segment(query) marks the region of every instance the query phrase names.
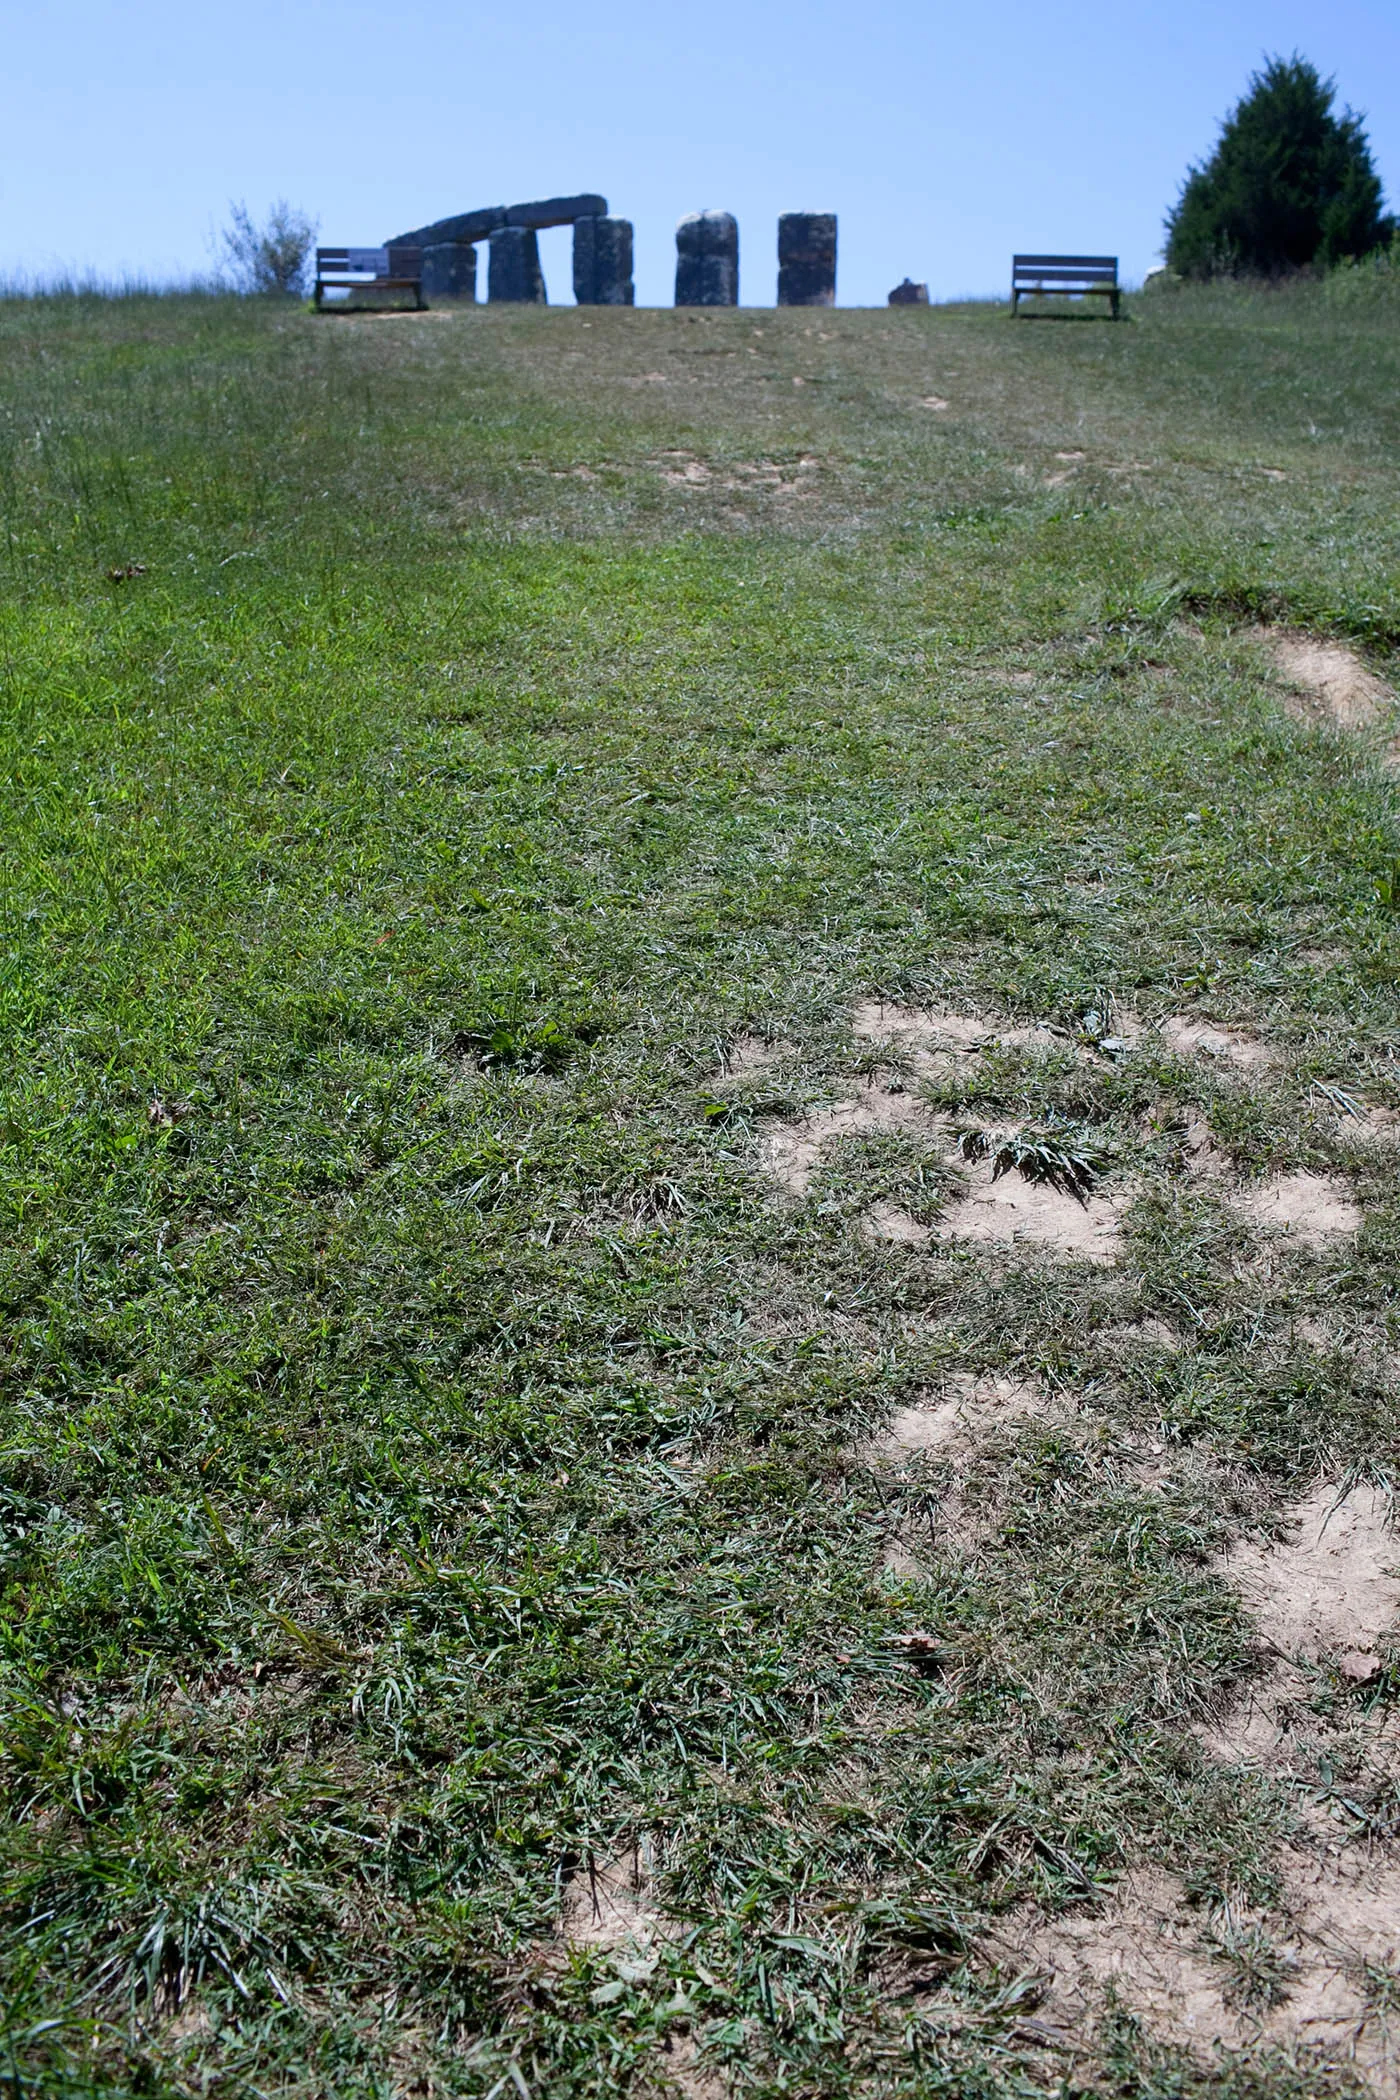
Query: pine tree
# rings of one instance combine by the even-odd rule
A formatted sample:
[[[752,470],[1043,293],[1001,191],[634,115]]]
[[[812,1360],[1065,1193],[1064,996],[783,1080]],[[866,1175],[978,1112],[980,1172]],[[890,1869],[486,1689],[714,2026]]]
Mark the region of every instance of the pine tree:
[[[1295,54],[1289,61],[1274,57],[1250,80],[1248,92],[1226,120],[1214,153],[1204,165],[1191,168],[1167,223],[1168,266],[1193,278],[1238,273],[1277,274],[1316,263],[1326,265],[1370,252],[1388,238],[1394,223],[1382,216],[1382,193],[1361,119],[1349,110],[1334,114],[1335,82],[1323,80],[1311,64]]]

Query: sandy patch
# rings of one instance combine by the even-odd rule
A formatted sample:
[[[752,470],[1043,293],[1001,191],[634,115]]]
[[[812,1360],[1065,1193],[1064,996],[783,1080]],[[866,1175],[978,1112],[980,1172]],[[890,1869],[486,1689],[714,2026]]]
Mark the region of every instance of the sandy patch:
[[[827,1144],[842,1137],[928,1128],[928,1111],[910,1094],[869,1086],[856,1097],[815,1110],[798,1122],[765,1122],[759,1133],[760,1162],[770,1179],[786,1194],[796,1198],[805,1195]]]
[[[1177,1350],[1182,1347],[1182,1337],[1167,1321],[1150,1314],[1138,1320],[1109,1328],[1104,1331],[1104,1339],[1120,1347]]]
[[[868,1000],[857,1005],[852,1014],[852,1031],[858,1043],[900,1055],[917,1071],[931,1072],[990,1048],[1005,1047],[1074,1052],[1079,1048],[1066,1032],[1045,1023],[1003,1023],[987,1017],[948,1008],[920,1009]]]
[[[1374,1652],[1385,1637],[1400,1631],[1400,1539],[1391,1527],[1391,1499],[1372,1484],[1357,1485],[1340,1500],[1334,1487],[1324,1483],[1289,1513],[1284,1541],[1264,1543],[1243,1539],[1217,1564],[1218,1571],[1238,1588],[1262,1636],[1282,1657],[1316,1660]]]
[[[1208,1119],[1197,1110],[1191,1107],[1181,1120],[1179,1145],[1182,1168],[1193,1178],[1210,1181],[1225,1179],[1231,1172],[1230,1154],[1216,1143]]]
[[[1363,1221],[1363,1214],[1346,1183],[1339,1178],[1299,1171],[1265,1181],[1241,1192],[1233,1199],[1235,1207],[1257,1226],[1283,1234],[1312,1249],[1323,1252],[1339,1238],[1355,1236]]]
[[[792,1045],[783,1040],[775,1041],[752,1035],[743,1035],[733,1040],[721,1053],[720,1070],[725,1079],[740,1081],[765,1077],[790,1053]]]
[[[939,1388],[894,1412],[884,1430],[869,1442],[862,1456],[890,1483],[907,1483],[919,1477],[921,1460],[956,1465],[967,1463],[989,1437],[1065,1412],[1038,1383],[995,1374],[956,1373]],[[887,1538],[875,1572],[901,1580],[928,1579],[927,1555],[936,1549],[975,1554],[997,1528],[1002,1516],[995,1497],[973,1491],[957,1478],[926,1510],[927,1530],[918,1539],[903,1531]]]
[[[1353,1875],[1299,1855],[1287,1862],[1288,1911],[1273,1919],[1228,1904],[1209,1912],[1189,1909],[1179,1881],[1161,1870],[1143,1867],[1127,1874],[1112,1897],[1095,1914],[1009,1921],[984,1943],[1003,1967],[1040,1976],[1046,1987],[1037,2023],[1058,2029],[1063,2041],[1085,2045],[1110,2005],[1110,1993],[1155,2036],[1207,2060],[1215,2050],[1255,2054],[1263,2047],[1301,2047],[1350,2064],[1367,2090],[1379,2096],[1396,2094],[1396,2034],[1365,1995],[1364,1965],[1393,1963],[1400,1940],[1400,1872],[1392,1865],[1361,1865]]]
[[[823,463],[814,455],[802,454],[796,462],[784,463],[769,459],[727,462],[720,468],[685,451],[665,452],[650,463],[659,469],[662,480],[670,486],[699,489],[714,488],[730,492],[766,491],[774,495],[797,496],[815,493],[814,475]]]
[[[918,1581],[926,1579],[929,1570],[912,1542],[903,1536],[893,1536],[883,1546],[876,1570],[877,1577],[883,1575],[901,1581]]]
[[[1273,1053],[1258,1037],[1246,1031],[1188,1017],[1170,1016],[1160,1024],[1160,1033],[1168,1046],[1182,1055],[1199,1055],[1227,1062],[1243,1069],[1261,1069],[1273,1063]]]
[[[857,1042],[891,1049],[911,1057],[950,1051],[976,1050],[995,1036],[994,1024],[984,1018],[947,1009],[918,1009],[876,1001],[858,1003],[852,1013],[852,1030]]]
[[[572,1877],[563,1890],[559,1927],[561,1937],[572,1947],[594,1951],[646,1946],[658,1937],[661,1927],[660,1916],[648,1897],[654,1865],[650,1840],[643,1839],[634,1850],[607,1861],[595,1861]]]
[[[1396,725],[1397,694],[1342,643],[1279,630],[1262,629],[1257,633],[1292,692],[1288,711],[1300,720],[1328,723],[1349,732],[1367,732]],[[1400,737],[1394,738],[1386,754],[1388,764],[1400,764]]]
[[[1400,1719],[1390,1707],[1347,1701],[1315,1704],[1330,1679],[1362,1690],[1380,1675],[1386,1654],[1400,1633],[1400,1539],[1391,1527],[1389,1498],[1373,1486],[1360,1484],[1339,1500],[1335,1487],[1323,1484],[1290,1512],[1282,1541],[1241,1540],[1216,1565],[1216,1571],[1236,1586],[1261,1638],[1274,1653],[1272,1668],[1247,1684],[1223,1713],[1194,1730],[1208,1756],[1221,1764],[1246,1764],[1296,1782],[1306,1803],[1321,1772],[1338,1768],[1400,1778]],[[1303,1820],[1326,1828],[1327,1818],[1319,1809],[1307,1809]]]
[[[664,2092],[681,2095],[683,2100],[723,2100],[729,2089],[719,2070],[704,2059],[693,2036],[674,2033],[668,2036],[660,2062]]]
[[[664,466],[660,469],[662,480],[673,486],[702,487],[711,485],[716,478],[712,469],[705,463],[692,457]]]
[[[1387,1107],[1375,1107],[1362,1100],[1342,1084],[1335,1082],[1314,1082],[1311,1092],[1315,1101],[1334,1118],[1338,1134],[1343,1136],[1388,1139],[1400,1136],[1400,1110]]]
[[[969,1450],[989,1431],[1017,1421],[1043,1417],[1049,1406],[1048,1396],[1037,1383],[998,1375],[955,1374],[940,1391],[894,1412],[883,1435],[872,1445],[872,1455],[882,1461],[897,1464],[908,1457],[928,1455],[943,1457]]]
[[[988,1133],[987,1157],[970,1161],[942,1141],[954,1183],[937,1227],[926,1227],[899,1204],[884,1202],[872,1206],[859,1225],[863,1237],[872,1244],[921,1245],[936,1232],[947,1238],[997,1244],[1032,1243],[1098,1262],[1113,1262],[1122,1251],[1121,1222],[1129,1196],[1096,1191],[1085,1201],[1050,1182],[1026,1180],[1018,1171],[993,1174],[998,1133]],[[916,1132],[934,1139],[938,1127],[933,1110],[894,1079],[882,1083],[871,1077],[853,1096],[812,1111],[800,1120],[767,1120],[759,1129],[759,1161],[771,1182],[788,1197],[804,1197],[827,1145],[840,1137]],[[852,1019],[855,1039],[892,1063],[897,1059],[925,1078],[960,1065],[990,1043],[1058,1050],[1067,1047],[1084,1058],[1095,1054],[1041,1023],[993,1031],[983,1018],[953,1010],[912,1008],[872,1001],[856,1007]]]
[[[1084,1201],[1046,1182],[1030,1182],[1014,1171],[993,1179],[990,1160],[964,1169],[967,1179],[964,1192],[946,1202],[939,1229],[950,1238],[985,1244],[1023,1244],[1047,1248],[1073,1257],[1106,1264],[1116,1261],[1123,1251],[1122,1219],[1130,1200],[1125,1192],[1097,1192]]]
[[[932,1228],[922,1223],[906,1211],[893,1204],[876,1204],[860,1221],[858,1229],[862,1238],[872,1245],[922,1246],[932,1238]]]
[[[926,409],[937,411],[946,410],[950,405],[948,399],[935,394],[920,398],[918,405]]]

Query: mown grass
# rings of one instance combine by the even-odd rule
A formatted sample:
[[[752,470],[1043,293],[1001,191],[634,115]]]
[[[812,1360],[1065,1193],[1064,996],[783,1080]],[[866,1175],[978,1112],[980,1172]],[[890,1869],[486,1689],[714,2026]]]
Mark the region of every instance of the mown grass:
[[[1333,1469],[1385,1470],[1396,1430],[1393,1177],[1313,1090],[1319,1080],[1400,1105],[1394,1060],[1400,859],[1393,790],[1360,751],[1290,722],[1238,622],[1263,613],[1356,637],[1384,669],[1400,639],[1400,351],[1388,308],[1344,310],[1313,291],[1139,301],[1128,326],[1017,324],[996,313],[507,313],[334,323],[228,298],[4,302],[5,1032],[0,1168],[4,1223],[4,2090],[22,2093],[605,2094],[721,2073],[749,2093],[1007,2095],[1060,2088],[1025,1986],[977,1961],[978,1928],[1017,1901],[1089,1901],[1133,1857],[1172,1861],[1196,1894],[1271,1895],[1288,1800],[1209,1766],[1188,1729],[1249,1668],[1250,1631],[1209,1559],[1230,1532]],[[1250,1022],[1279,1048],[1276,1071],[1210,1078],[1162,1052],[1102,1067],[1009,1054],[947,1108],[1069,1121],[1142,1186],[1119,1268],[869,1249],[852,1230],[861,1203],[923,1184],[907,1146],[836,1159],[804,1205],[777,1204],[758,1171],[754,1119],[850,1084],[852,1002],[880,993],[1076,1024],[1105,1000]],[[892,1485],[861,1458],[868,1432],[936,1375],[1006,1368],[1087,1398],[1097,1430],[1019,1429],[977,1459],[992,1534],[974,1558],[937,1533],[937,1470]],[[1182,1182],[1170,1113],[1198,1101],[1242,1169],[1345,1168],[1367,1210],[1357,1246],[1258,1264],[1218,1201]],[[555,1929],[567,1877],[646,1841],[670,1932],[653,1967],[560,1946]],[[1344,2091],[1346,2075],[1257,2057],[1206,2073],[1124,2023],[1104,2030],[1100,2074],[1128,2095]],[[931,1520],[927,1583],[876,1579],[882,1540]],[[773,1077],[729,1082],[722,1050],[745,1031],[795,1046]],[[935,1628],[941,1660],[912,1670],[889,1635]],[[1133,1469],[1144,1434],[1173,1454],[1164,1489]],[[1138,1338],[1147,1314],[1178,1326],[1179,1350]]]

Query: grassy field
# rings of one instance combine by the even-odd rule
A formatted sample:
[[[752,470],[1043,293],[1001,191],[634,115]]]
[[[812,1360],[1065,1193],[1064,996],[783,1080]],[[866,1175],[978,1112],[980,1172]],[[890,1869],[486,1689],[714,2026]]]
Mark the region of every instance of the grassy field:
[[[3,2092],[12,2095],[944,2095],[1298,2096],[1395,2090],[1372,2059],[1400,1973],[1379,1959],[1356,1970],[1372,2057],[1289,2027],[1290,1862],[1348,1847],[1379,1872],[1396,1847],[1398,1663],[1300,1665],[1288,1769],[1210,1745],[1270,1663],[1222,1553],[1274,1530],[1320,1483],[1388,1485],[1400,1402],[1396,1300],[1400,826],[1377,743],[1296,719],[1260,627],[1333,636],[1386,676],[1400,647],[1400,338],[1393,308],[1297,293],[1191,292],[1129,302],[1129,322],[1010,322],[998,310],[648,312],[487,310],[355,321],[202,298],[0,302],[4,776],[3,1365]],[[1044,1946],[1107,1917],[1148,1867],[1170,1876],[1244,2039],[1202,2050],[1110,1994],[1076,2022],[1056,2014]],[[1079,1161],[1118,1220],[1113,1259],[957,1232],[957,1132],[1012,1128]],[[1359,1232],[1273,1235],[1249,1196],[1312,1180],[1360,1206]],[[944,1448],[890,1434],[941,1394],[1032,1393]],[[884,1125],[839,1132],[785,1191],[772,1164],[820,1111],[878,1094]],[[926,1053],[917,1028],[977,1024],[988,1046]],[[1190,1023],[1233,1030],[1202,1056]]]

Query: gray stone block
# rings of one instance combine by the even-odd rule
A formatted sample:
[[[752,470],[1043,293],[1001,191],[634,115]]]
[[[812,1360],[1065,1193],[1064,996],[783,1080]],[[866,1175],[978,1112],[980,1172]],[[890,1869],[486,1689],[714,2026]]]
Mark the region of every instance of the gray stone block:
[[[422,286],[425,299],[446,298],[474,302],[476,298],[477,255],[475,246],[466,243],[444,242],[426,245],[422,252]]]
[[[676,306],[734,306],[738,304],[739,262],[737,221],[730,212],[704,211],[681,218],[676,230],[677,260],[675,300]]]
[[[927,283],[916,283],[907,277],[900,284],[888,293],[888,305],[929,305],[929,299]]]
[[[634,305],[632,223],[623,219],[599,216],[578,218],[574,223],[573,252],[573,285],[576,301],[582,305]]]
[[[790,213],[780,216],[778,224],[778,256],[779,268],[777,304],[781,305],[835,305],[837,245],[837,215],[818,213]]]
[[[582,217],[606,217],[608,208],[606,198],[598,194],[585,193],[510,206],[505,209],[507,226],[542,229],[575,223]]]
[[[424,247],[443,243],[476,243],[506,226],[538,229],[572,223],[583,216],[607,216],[607,198],[590,192],[578,195],[507,206],[486,207],[451,216],[396,237],[394,243]]]
[[[493,233],[490,240],[489,299],[491,303],[547,303],[545,287],[539,258],[537,232],[532,228],[504,227]]]

